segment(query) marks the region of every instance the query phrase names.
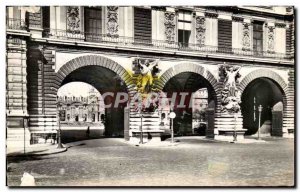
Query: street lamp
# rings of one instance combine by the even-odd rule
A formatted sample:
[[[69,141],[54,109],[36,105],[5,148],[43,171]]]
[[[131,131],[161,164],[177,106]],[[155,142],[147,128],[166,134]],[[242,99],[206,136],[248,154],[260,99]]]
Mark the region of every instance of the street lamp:
[[[259,104],[258,110],[259,114],[259,118],[258,129],[258,140],[262,139],[260,137],[260,130],[261,124],[260,126],[261,122],[261,114],[263,107],[260,105]]]
[[[61,113],[60,115],[61,111],[59,106],[58,113],[58,131],[57,129],[58,143],[57,148],[64,148],[61,142],[61,131],[60,118],[62,114]]]
[[[234,114],[235,123],[234,128],[233,141],[233,142],[237,142],[237,135],[236,131],[237,125],[238,114],[236,114],[238,113]]]
[[[176,116],[176,114],[172,111],[169,115],[169,116],[171,119],[171,143],[174,143],[174,133],[173,124],[173,120]]]
[[[143,126],[142,128],[143,122],[143,116],[142,111],[140,108],[140,113],[141,117],[140,115],[141,119],[140,132],[140,142],[138,143],[143,144]]]

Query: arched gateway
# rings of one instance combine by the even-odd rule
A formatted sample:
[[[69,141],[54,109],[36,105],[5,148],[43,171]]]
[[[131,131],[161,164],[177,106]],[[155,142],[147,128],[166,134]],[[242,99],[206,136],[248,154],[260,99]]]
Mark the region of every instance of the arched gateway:
[[[248,130],[245,134],[253,134],[257,133],[258,129],[258,117],[259,119],[258,106],[260,105],[262,106],[261,119],[261,133],[269,135],[278,136],[282,136],[288,130],[285,130],[287,126],[286,123],[286,114],[288,106],[292,103],[291,97],[287,97],[288,93],[288,86],[285,82],[282,77],[273,71],[265,69],[259,69],[252,72],[245,76],[239,84],[238,87],[242,94],[242,103],[241,105],[243,117],[243,126]],[[281,104],[279,103],[283,103],[283,109],[278,108]]]
[[[105,136],[124,136],[124,109],[127,105],[127,102],[122,103],[116,107],[115,105],[116,99],[118,93],[126,94],[133,90],[130,86],[131,75],[118,63],[110,59],[97,55],[88,55],[75,58],[65,64],[60,68],[56,74],[56,89],[68,83],[78,81],[87,83],[95,87],[102,95],[106,94],[106,98],[103,98],[105,104],[110,106],[105,108]],[[78,91],[80,91],[80,87],[78,87]]]
[[[174,124],[177,134],[182,135],[198,134],[205,135],[212,138],[214,134],[214,118],[215,114],[218,110],[219,95],[217,94],[218,86],[219,86],[218,82],[211,72],[204,67],[196,63],[184,62],[173,66],[164,72],[159,78],[156,83],[158,88],[159,89],[167,93],[168,97],[171,98],[173,93],[177,92],[177,100],[175,102],[175,106],[174,110],[177,115],[174,121]],[[179,108],[181,96],[178,97],[180,93],[187,94],[188,101],[185,100],[186,104],[183,108]]]

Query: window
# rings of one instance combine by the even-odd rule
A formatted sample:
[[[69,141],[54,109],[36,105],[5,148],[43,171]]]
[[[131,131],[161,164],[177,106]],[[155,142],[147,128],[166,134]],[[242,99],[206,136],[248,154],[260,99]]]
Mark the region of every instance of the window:
[[[45,29],[49,29],[50,27],[50,7],[48,6],[43,6],[42,9],[42,16],[43,22],[42,22],[44,30]]]
[[[185,11],[181,11],[179,12],[178,23],[178,38],[179,46],[182,47],[188,47],[189,42],[191,33],[191,12]]]
[[[232,22],[231,20],[227,20],[219,19],[218,22],[218,51],[224,53],[231,53],[232,49]]]
[[[151,26],[152,24],[151,15],[151,11],[150,9],[136,8],[135,6],[134,11],[134,38],[135,42],[150,43],[151,43],[152,37],[152,30]]]
[[[263,23],[261,22],[254,22],[253,25],[253,48],[254,54],[259,55],[257,54],[262,54],[263,48]]]
[[[85,14],[84,15],[85,21],[85,25],[86,39],[91,41],[95,41],[100,40],[100,36],[102,33],[102,12],[101,8],[85,8],[84,10]]]

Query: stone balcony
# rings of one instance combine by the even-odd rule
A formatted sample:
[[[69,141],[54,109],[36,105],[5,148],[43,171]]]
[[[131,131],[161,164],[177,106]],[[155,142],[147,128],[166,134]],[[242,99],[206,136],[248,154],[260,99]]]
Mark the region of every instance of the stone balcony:
[[[249,50],[232,48],[228,47],[212,46],[203,45],[199,44],[185,43],[173,41],[160,40],[152,39],[138,39],[133,37],[117,36],[112,36],[105,34],[96,34],[84,32],[72,32],[64,30],[50,29],[44,29],[43,33],[43,37],[50,41],[64,41],[76,43],[78,45],[86,43],[91,45],[94,44],[107,46],[111,46],[115,48],[133,48],[146,51],[149,50],[157,50],[163,53],[164,51],[173,53],[176,52],[185,53],[189,55],[197,54],[203,55],[207,57],[212,57],[216,56],[222,58],[227,56],[243,58],[247,60],[252,60],[258,58],[265,59],[269,59],[279,61],[291,61],[294,59],[294,55],[290,53],[283,53],[260,51]]]
[[[77,32],[73,32],[65,30],[51,29],[43,29],[43,31],[40,38],[31,38],[34,40],[50,42],[61,44],[74,44],[79,46],[104,47],[108,48],[141,51],[146,51],[179,55],[192,56],[196,56],[214,58],[235,59],[249,61],[253,61],[270,62],[284,64],[293,64],[294,58],[294,54],[289,52],[283,53],[259,51],[231,48],[232,47],[209,46],[205,45],[179,42],[173,41],[150,39],[139,39],[132,37],[128,37],[115,35],[113,36],[106,34],[97,34],[78,31]],[[23,20],[19,19],[7,19],[7,33],[11,33],[17,31],[24,31],[24,34],[30,34],[30,31]]]

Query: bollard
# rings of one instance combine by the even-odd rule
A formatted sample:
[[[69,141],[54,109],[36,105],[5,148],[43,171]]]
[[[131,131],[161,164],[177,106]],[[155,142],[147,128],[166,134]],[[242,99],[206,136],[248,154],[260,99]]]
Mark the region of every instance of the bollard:
[[[21,182],[20,186],[36,186],[34,177],[30,174],[26,172],[24,172],[22,179],[21,177]]]

